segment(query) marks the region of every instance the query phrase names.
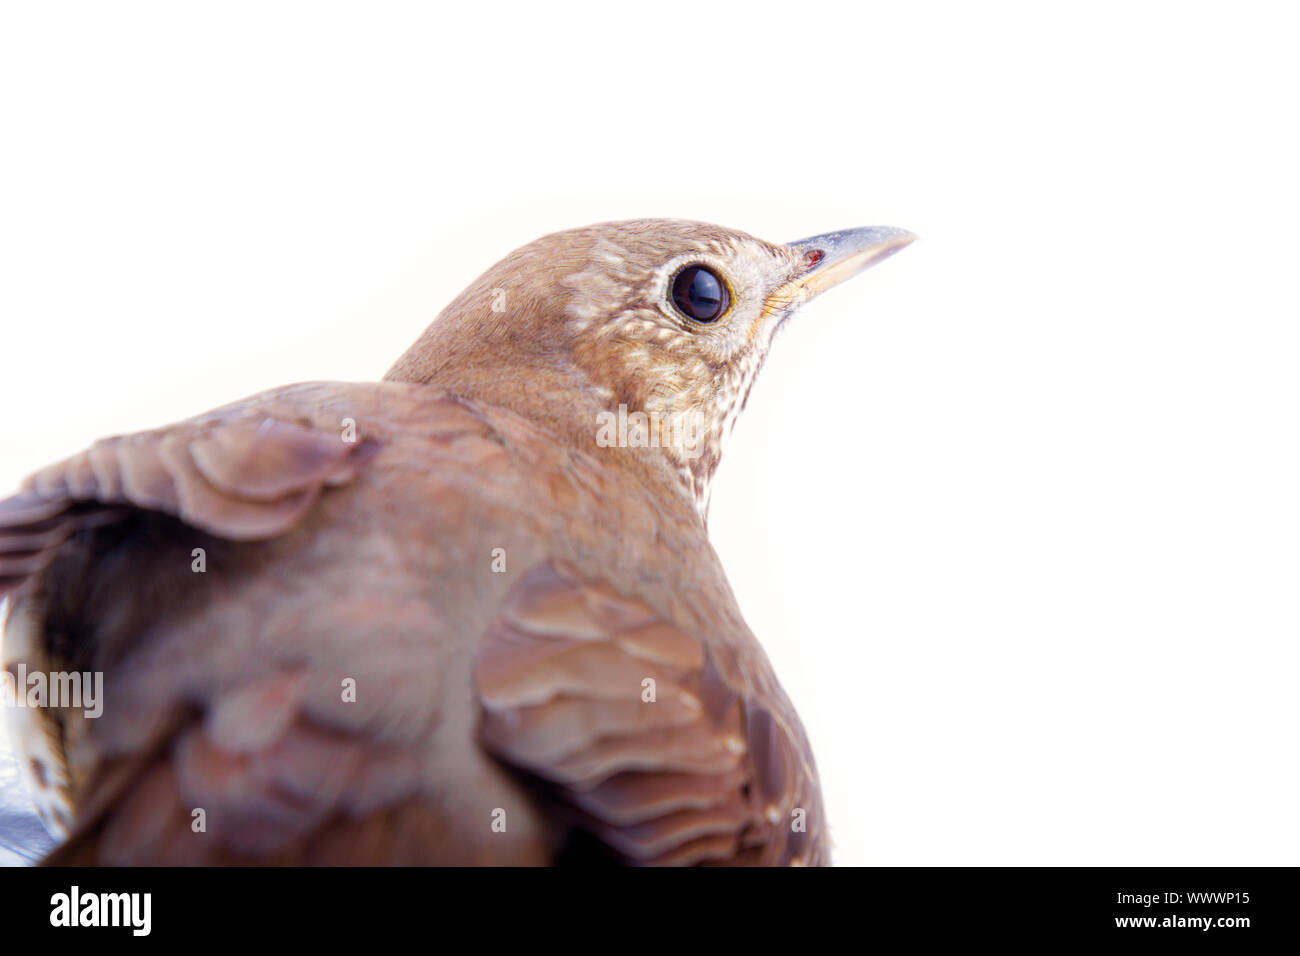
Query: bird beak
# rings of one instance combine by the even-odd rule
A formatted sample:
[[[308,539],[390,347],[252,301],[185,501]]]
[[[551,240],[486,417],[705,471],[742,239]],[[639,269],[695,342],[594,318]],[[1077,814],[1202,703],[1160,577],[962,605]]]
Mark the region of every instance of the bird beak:
[[[779,292],[793,302],[803,302],[871,267],[913,242],[917,237],[906,230],[890,227],[864,227],[820,235],[790,243],[791,247],[803,254],[809,267],[784,286]]]

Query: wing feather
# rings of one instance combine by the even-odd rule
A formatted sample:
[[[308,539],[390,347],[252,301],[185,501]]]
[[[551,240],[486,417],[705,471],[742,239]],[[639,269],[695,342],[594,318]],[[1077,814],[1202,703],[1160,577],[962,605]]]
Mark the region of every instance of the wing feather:
[[[712,862],[823,863],[820,798],[795,769],[807,765],[802,738],[786,730],[758,690],[734,687],[707,645],[636,599],[621,596],[603,581],[588,579],[563,562],[550,561],[530,571],[513,589],[477,652],[474,674],[483,744],[499,759],[533,779],[548,798],[569,809],[573,822],[627,862],[682,864]],[[802,809],[804,829],[791,823]]]

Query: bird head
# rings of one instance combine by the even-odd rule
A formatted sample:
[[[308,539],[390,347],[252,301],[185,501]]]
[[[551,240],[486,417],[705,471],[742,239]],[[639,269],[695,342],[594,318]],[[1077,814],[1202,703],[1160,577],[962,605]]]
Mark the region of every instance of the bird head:
[[[546,422],[582,445],[629,447],[670,467],[703,516],[707,512],[709,482],[719,462],[723,440],[733,428],[780,326],[804,302],[904,247],[916,237],[903,230],[881,227],[846,230],[785,244],[768,242],[735,230],[693,221],[644,219],[601,224],[548,235],[508,255],[455,299],[386,376],[390,380],[427,382],[511,406]]]

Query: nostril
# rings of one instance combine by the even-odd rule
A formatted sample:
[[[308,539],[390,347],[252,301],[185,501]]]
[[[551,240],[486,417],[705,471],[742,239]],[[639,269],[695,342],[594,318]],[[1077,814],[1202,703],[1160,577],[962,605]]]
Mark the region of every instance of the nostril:
[[[817,249],[808,251],[805,256],[808,269],[814,267],[823,259],[825,255],[824,251]]]

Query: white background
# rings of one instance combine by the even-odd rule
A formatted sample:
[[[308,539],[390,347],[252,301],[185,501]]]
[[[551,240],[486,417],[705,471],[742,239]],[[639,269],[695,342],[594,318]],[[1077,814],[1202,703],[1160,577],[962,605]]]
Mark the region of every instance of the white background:
[[[151,427],[290,380],[377,378],[455,292],[509,250],[551,230],[633,215],[710,219],[778,241],[867,223],[908,227],[923,238],[900,255],[810,307],[780,340],[723,464],[714,493],[712,533],[745,611],[804,718],[819,760],[840,864],[1300,864],[1297,689],[1300,562],[1300,332],[1296,26],[1284,5],[808,3],[654,4],[8,4],[0,15],[1,487],[105,434]]]

